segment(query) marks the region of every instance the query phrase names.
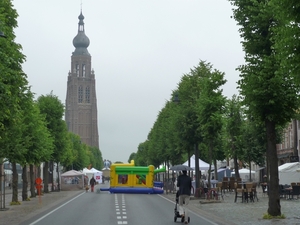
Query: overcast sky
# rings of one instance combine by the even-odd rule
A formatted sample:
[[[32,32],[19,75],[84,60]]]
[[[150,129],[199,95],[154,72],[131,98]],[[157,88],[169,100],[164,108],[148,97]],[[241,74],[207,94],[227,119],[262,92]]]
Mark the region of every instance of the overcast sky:
[[[230,3],[226,0],[92,0],[82,0],[82,11],[85,18],[85,32],[91,41],[88,50],[92,57],[92,68],[95,70],[98,114],[99,144],[104,159],[126,162],[132,152],[137,152],[137,146],[146,140],[148,134],[157,118],[158,113],[164,106],[166,101],[170,99],[172,90],[176,89],[182,75],[187,73],[202,60],[209,62],[217,69],[226,73],[227,84],[223,87],[225,97],[231,98],[233,94],[238,94],[236,82],[239,78],[239,74],[235,69],[244,62],[244,56],[235,19],[230,18],[232,12]],[[52,91],[64,104],[66,99],[67,77],[71,67],[71,55],[75,48],[72,43],[78,29],[78,18],[81,7],[81,0],[14,0],[13,3],[19,15],[18,20],[19,27],[15,32],[17,37],[16,41],[23,46],[23,53],[27,56],[27,60],[23,67],[24,72],[28,75],[28,80],[36,97],[48,94]]]

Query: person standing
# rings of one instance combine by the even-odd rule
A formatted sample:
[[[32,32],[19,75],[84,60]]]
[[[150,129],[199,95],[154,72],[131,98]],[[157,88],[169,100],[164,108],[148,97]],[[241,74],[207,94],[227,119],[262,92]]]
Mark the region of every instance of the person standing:
[[[190,177],[188,176],[187,175],[187,171],[185,170],[183,170],[181,175],[178,178],[177,183],[177,187],[179,187],[179,194],[178,192],[179,198],[179,213],[182,217],[186,218],[185,219],[184,223],[187,224],[188,222],[188,210],[186,207],[189,203],[191,192],[192,185],[192,181]]]
[[[93,176],[90,181],[91,191],[92,192],[94,192],[94,187],[96,183],[96,181]]]

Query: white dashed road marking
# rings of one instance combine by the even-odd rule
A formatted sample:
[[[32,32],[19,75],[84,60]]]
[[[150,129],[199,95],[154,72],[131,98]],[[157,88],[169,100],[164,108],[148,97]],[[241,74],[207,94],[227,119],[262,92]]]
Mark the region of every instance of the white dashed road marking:
[[[124,195],[123,193],[121,197],[122,199],[122,206],[120,211],[120,208],[118,200],[118,196],[119,195],[115,194],[115,204],[117,219],[117,224],[128,224],[127,220],[126,211],[126,204]]]

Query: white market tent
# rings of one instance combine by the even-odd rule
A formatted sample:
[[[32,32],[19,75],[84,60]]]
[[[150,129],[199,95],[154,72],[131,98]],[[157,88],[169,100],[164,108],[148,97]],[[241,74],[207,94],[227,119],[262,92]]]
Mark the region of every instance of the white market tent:
[[[84,174],[80,172],[75,170],[71,170],[66,172],[60,175],[63,177],[70,176],[79,176]]]
[[[92,171],[94,173],[102,173],[102,171],[100,171],[94,168],[91,168],[90,171]]]
[[[98,183],[102,183],[102,176],[103,172],[98,170],[94,168],[89,169],[85,168],[82,171],[84,174],[85,175],[87,176],[89,180],[93,177],[95,178]]]
[[[239,174],[241,179],[244,181],[248,181],[250,178],[250,170],[245,168],[243,168],[239,170]],[[252,170],[251,171],[251,179],[254,180],[255,180],[255,176],[256,172]],[[235,171],[233,171],[232,173],[231,171],[231,176],[234,177],[235,177]]]
[[[293,182],[299,183],[300,181],[300,163],[298,162],[295,162],[291,163],[286,163],[278,167],[279,179],[279,183],[285,185],[283,184],[287,184],[289,185]]]
[[[84,174],[81,172],[75,170],[71,170],[66,172],[62,174],[61,175],[61,190],[70,190],[83,189],[84,187]]]
[[[85,167],[82,171],[82,174],[83,172],[85,176],[86,175],[87,176],[89,180],[94,176],[94,172],[86,168]]]
[[[101,183],[102,183],[103,173],[103,172],[98,170],[94,168],[92,168],[91,171],[95,173],[93,175],[96,181],[96,182]]]
[[[90,169],[84,168],[82,171],[82,173],[86,174],[85,175],[89,174],[93,174],[93,173]]]
[[[198,159],[199,161],[199,166],[200,170],[209,170],[209,164],[200,159]],[[195,155],[192,155],[190,159],[190,167],[194,169],[195,169]],[[184,165],[188,166],[188,160],[182,165]],[[214,169],[214,167],[215,166],[211,165],[211,169]]]

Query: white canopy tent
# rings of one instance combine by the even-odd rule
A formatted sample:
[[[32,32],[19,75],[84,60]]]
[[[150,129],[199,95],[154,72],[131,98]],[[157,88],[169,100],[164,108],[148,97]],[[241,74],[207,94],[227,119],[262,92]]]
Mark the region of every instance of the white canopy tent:
[[[278,167],[279,179],[279,183],[282,184],[286,184],[290,185],[293,182],[299,183],[300,181],[300,163],[298,162],[294,162],[292,163],[286,163]]]
[[[205,171],[209,170],[209,164],[200,159],[198,159],[199,161],[199,168],[202,172],[202,170],[207,170]],[[190,167],[194,169],[195,169],[195,155],[192,155],[190,159]],[[182,165],[184,165],[188,166],[188,160]],[[214,169],[214,167],[215,166],[211,165],[211,169]]]
[[[89,169],[85,168],[81,171],[88,177],[89,181],[93,176],[98,183],[102,183],[102,178],[103,172],[98,170],[94,168]]]
[[[103,171],[100,171],[94,168],[91,168],[90,171],[92,171],[94,173],[99,173],[100,172],[101,173]]]
[[[61,175],[61,190],[70,190],[83,189],[84,185],[84,174],[81,172],[75,170],[71,170],[66,172],[62,174]]]
[[[90,169],[84,168],[82,171],[84,174],[85,175],[87,176],[89,180],[93,177],[95,172],[91,171]]]
[[[245,168],[243,168],[239,170],[239,174],[241,179],[244,181],[248,181],[250,178],[250,170]],[[251,179],[254,180],[255,180],[255,176],[256,172],[252,170],[251,171]],[[234,177],[235,177],[235,171],[233,171],[232,173],[231,171],[231,176]]]
[[[93,173],[90,169],[84,168],[82,171],[82,173],[86,174],[84,175],[88,174],[92,174]]]

